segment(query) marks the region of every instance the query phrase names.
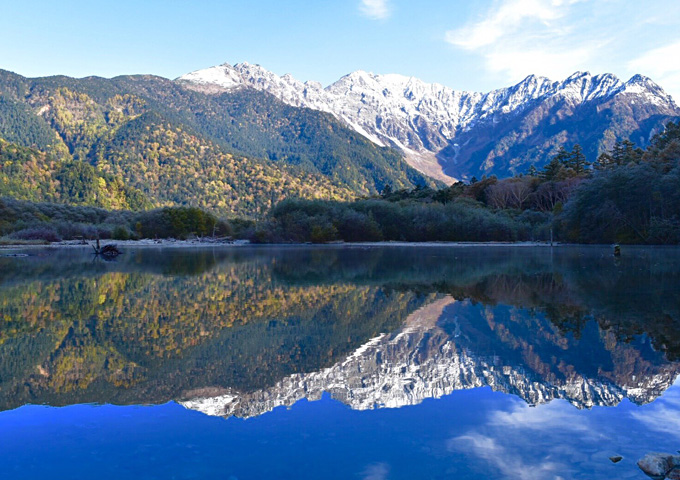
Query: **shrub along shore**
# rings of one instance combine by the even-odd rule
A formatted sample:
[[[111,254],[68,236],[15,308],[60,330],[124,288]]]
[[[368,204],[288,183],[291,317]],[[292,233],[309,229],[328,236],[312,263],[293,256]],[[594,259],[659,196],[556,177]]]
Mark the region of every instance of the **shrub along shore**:
[[[531,168],[526,174],[502,180],[492,177],[458,183],[437,190],[425,187],[395,191],[387,185],[380,195],[349,201],[287,199],[279,203],[265,216],[257,220],[232,218],[226,219],[195,207],[168,207],[145,211],[110,211],[92,207],[22,201],[0,197],[0,243],[47,242],[74,239],[118,239],[214,237],[246,239],[258,243],[300,243],[401,241],[406,242],[452,241],[475,242],[555,241],[580,243],[680,244],[680,125],[673,122],[643,150],[628,142],[616,143],[611,151],[604,153],[594,162],[588,162],[579,146],[560,150],[542,170]]]

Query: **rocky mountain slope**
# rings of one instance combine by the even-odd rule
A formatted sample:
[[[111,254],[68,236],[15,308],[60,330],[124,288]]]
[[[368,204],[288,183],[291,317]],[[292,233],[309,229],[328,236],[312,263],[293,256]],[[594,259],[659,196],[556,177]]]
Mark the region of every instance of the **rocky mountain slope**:
[[[650,79],[637,74],[625,83],[612,74],[594,75],[579,71],[561,82],[531,75],[516,85],[486,93],[457,91],[443,85],[426,83],[416,78],[393,74],[380,75],[359,71],[348,74],[325,88],[317,82],[302,82],[289,75],[279,76],[259,66],[246,63],[233,65],[225,64],[189,73],[175,80],[187,88],[210,94],[215,94],[247,88],[269,92],[287,104],[330,113],[378,145],[394,146],[402,150],[413,167],[435,178],[450,182],[454,179],[468,179],[475,175],[492,174],[504,176],[523,172],[533,163],[540,167],[562,145],[580,143],[592,158],[618,140],[630,138],[641,146],[671,118],[680,116],[680,110],[671,97]]]
[[[468,304],[458,309],[455,300],[448,296],[422,307],[410,315],[401,331],[378,336],[361,346],[344,360],[328,368],[315,372],[288,376],[272,387],[245,393],[224,389],[205,389],[187,392],[183,405],[210,415],[248,417],[260,415],[279,406],[291,406],[300,399],[319,400],[324,392],[354,409],[393,408],[417,404],[428,398],[438,398],[458,390],[488,386],[495,390],[516,395],[532,405],[545,403],[557,398],[565,399],[579,408],[616,405],[625,398],[639,404],[651,402],[672,385],[680,370],[680,365],[651,360],[645,348],[615,340],[612,333],[593,328],[577,341],[557,334],[544,322],[503,315],[497,310],[484,320],[484,309],[477,310],[481,317],[474,315],[475,309]],[[535,334],[531,343],[527,343],[517,334],[532,321],[536,324],[528,326]],[[593,362],[587,365],[579,361],[579,356],[586,351]]]

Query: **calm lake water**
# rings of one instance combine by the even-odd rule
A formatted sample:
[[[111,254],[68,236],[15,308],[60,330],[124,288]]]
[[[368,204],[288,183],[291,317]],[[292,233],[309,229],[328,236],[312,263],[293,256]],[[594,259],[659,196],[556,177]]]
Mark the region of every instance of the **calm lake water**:
[[[614,259],[608,247],[325,247],[209,249],[129,249],[111,263],[94,258],[87,249],[2,250],[0,254],[29,253],[27,257],[0,257],[0,478],[5,479],[444,479],[575,479],[646,478],[634,463],[648,451],[674,452],[680,448],[680,249],[624,247],[622,258]],[[625,457],[616,465],[607,458],[615,454]]]

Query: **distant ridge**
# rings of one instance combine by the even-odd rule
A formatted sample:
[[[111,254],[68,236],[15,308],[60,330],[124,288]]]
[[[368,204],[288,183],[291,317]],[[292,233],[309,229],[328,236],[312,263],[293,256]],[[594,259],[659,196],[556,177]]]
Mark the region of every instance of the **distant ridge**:
[[[448,87],[397,74],[378,75],[361,71],[351,72],[325,88],[318,82],[301,82],[288,74],[279,76],[258,65],[243,63],[232,65],[227,63],[182,75],[175,81],[187,88],[209,94],[218,94],[244,88],[256,89],[270,93],[289,105],[308,108],[330,113],[378,145],[396,147],[403,151],[410,165],[428,175],[448,182],[488,174],[506,176],[521,173],[531,164],[542,165],[561,145],[580,143],[591,157],[611,147],[616,140],[629,139],[643,146],[668,121],[680,115],[680,110],[670,95],[649,78],[638,74],[625,82],[610,74],[592,75],[588,72],[577,72],[562,81],[531,75],[515,85],[486,93],[457,91]]]
[[[522,321],[493,318],[505,327],[501,329],[477,330],[464,319],[465,315],[458,316],[454,299],[447,296],[424,306],[410,315],[400,331],[382,334],[366,342],[343,360],[327,368],[314,372],[293,374],[282,379],[273,387],[247,392],[225,389],[207,388],[186,393],[182,405],[209,415],[220,416],[255,417],[280,406],[291,406],[303,398],[313,401],[320,399],[325,392],[356,410],[368,410],[378,408],[395,408],[418,404],[428,398],[439,398],[459,390],[488,386],[495,390],[515,395],[531,405],[544,404],[558,398],[565,399],[578,408],[618,405],[625,397],[635,404],[649,404],[674,383],[679,371],[678,364],[651,365],[639,361],[625,366],[621,359],[638,357],[634,347],[624,342],[618,342],[611,348],[620,364],[613,369],[624,373],[619,375],[572,370],[566,377],[551,371],[547,363],[533,363],[526,359],[539,357],[532,345],[505,343],[501,332],[512,332]],[[447,333],[440,324],[455,324],[456,334]],[[542,342],[551,343],[545,330],[537,327]],[[608,352],[595,341],[594,354]],[[587,333],[597,338],[601,331],[594,329]],[[473,332],[485,340],[471,336]]]

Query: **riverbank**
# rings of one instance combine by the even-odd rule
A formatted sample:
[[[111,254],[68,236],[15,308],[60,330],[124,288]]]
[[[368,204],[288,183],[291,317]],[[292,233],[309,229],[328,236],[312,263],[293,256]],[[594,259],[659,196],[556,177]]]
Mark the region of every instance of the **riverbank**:
[[[140,240],[121,240],[101,241],[101,245],[114,244],[121,248],[161,247],[166,248],[227,247],[257,246],[262,247],[359,247],[365,248],[378,247],[511,247],[550,247],[550,243],[542,242],[395,242],[336,242],[313,244],[309,243],[255,244],[251,243],[246,240],[222,241],[207,239],[177,240],[171,239],[157,240],[147,239]],[[85,242],[73,240],[47,243],[23,242],[0,244],[0,249],[34,248],[57,247],[82,248],[92,248],[94,241]],[[557,242],[552,246],[561,246]]]
[[[161,240],[145,239],[140,240],[100,240],[101,245],[113,244],[121,248],[130,247],[136,248],[141,247],[171,247],[180,248],[221,246],[241,246],[250,244],[246,240],[224,241],[199,239],[185,240],[165,239]],[[90,249],[95,245],[95,241],[69,240],[56,242],[28,242],[6,243],[0,244],[0,249],[35,248],[57,247],[84,248]]]

